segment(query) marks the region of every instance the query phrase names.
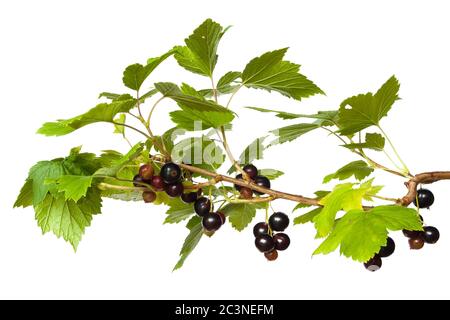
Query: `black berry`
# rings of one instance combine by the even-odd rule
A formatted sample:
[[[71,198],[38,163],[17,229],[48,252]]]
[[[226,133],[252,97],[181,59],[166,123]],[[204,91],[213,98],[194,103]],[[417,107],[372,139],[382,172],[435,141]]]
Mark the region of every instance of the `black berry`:
[[[167,163],[162,166],[162,167],[160,171],[160,174],[164,181],[164,182],[169,183],[174,183],[178,182],[181,178],[182,173],[180,168],[177,164],[173,163]]]
[[[372,272],[376,271],[380,269],[382,265],[382,260],[380,256],[379,255],[375,255],[375,256],[366,262],[364,264],[365,268],[368,270]]]
[[[154,171],[153,167],[149,164],[145,164],[141,166],[139,170],[139,176],[141,177],[145,180],[149,180],[153,177]]]
[[[167,194],[171,197],[178,197],[182,195],[184,190],[184,187],[182,183],[181,182],[177,182],[177,183],[166,184],[165,188],[164,189]]]
[[[410,249],[414,250],[418,250],[423,248],[425,241],[424,243],[423,234],[422,236],[417,238],[413,238],[409,239],[409,243]]]
[[[285,214],[281,212],[277,212],[273,214],[272,214],[269,219],[269,224],[270,228],[274,231],[283,231],[288,227],[289,223],[289,217]]]
[[[221,219],[222,225],[226,222],[226,217],[224,213],[222,212],[217,212],[217,213]]]
[[[196,201],[198,197],[198,192],[190,192],[188,193],[183,193],[181,196],[182,201],[186,203],[192,203]]]
[[[251,199],[253,196],[253,191],[249,188],[245,187],[241,187],[239,193],[240,191],[240,197],[243,199]]]
[[[413,202],[416,207],[423,208],[429,208],[434,202],[434,196],[432,192],[430,190],[426,189],[420,189],[418,190],[417,191],[417,199],[415,198]]]
[[[151,184],[154,188],[155,190],[160,191],[164,190],[165,184],[161,176],[157,175],[155,176],[153,176],[151,180]]]
[[[256,176],[254,179],[254,183],[259,186],[261,187],[268,188],[268,190],[271,186],[270,180],[267,177],[263,176]],[[253,191],[257,194],[260,195],[264,194],[264,193],[256,191]]]
[[[264,252],[262,253],[268,252],[274,249],[275,247],[275,243],[272,237],[267,234],[263,235],[261,235],[255,238],[255,245],[259,251]]]
[[[212,210],[212,208],[211,203],[209,199],[205,197],[201,197],[197,199],[194,204],[194,209],[196,213],[200,216],[204,216],[211,212]]]
[[[156,193],[152,191],[144,191],[142,195],[144,202],[149,203],[153,202],[156,198]]]
[[[275,250],[268,251],[270,252],[265,252],[264,255],[268,261],[273,261],[277,259],[278,258],[278,254],[277,250],[273,249]]]
[[[243,180],[243,178],[242,174],[237,174],[235,178],[241,180]],[[235,189],[238,191],[240,191],[242,187],[236,184],[234,184]]]
[[[280,251],[285,250],[289,247],[290,243],[290,239],[288,235],[284,233],[278,233],[273,236],[273,239],[275,243],[275,248]]]
[[[148,181],[146,181],[139,175],[135,175],[133,179],[133,185],[136,187],[145,187],[144,183],[148,183]]]
[[[218,214],[214,213],[209,213],[205,215],[202,220],[202,224],[205,230],[212,232],[217,230],[221,227],[222,223],[222,219],[221,218]]]
[[[420,231],[408,230],[404,230],[406,229],[402,230],[403,233],[405,237],[410,238],[419,238],[421,236],[421,232]]]
[[[428,227],[424,227],[423,238],[425,242],[429,244],[433,244],[437,242],[439,240],[440,234],[438,229],[432,226],[426,226]]]
[[[251,164],[248,164],[243,167],[243,171],[247,174],[250,179],[254,179],[257,175],[258,174],[258,170],[255,166]]]
[[[379,252],[378,255],[383,258],[385,258],[393,254],[395,250],[395,243],[393,239],[389,237],[388,236],[386,245],[381,247]]]
[[[268,224],[264,222],[259,222],[254,226],[253,231],[254,236],[257,237],[259,236],[268,234]]]

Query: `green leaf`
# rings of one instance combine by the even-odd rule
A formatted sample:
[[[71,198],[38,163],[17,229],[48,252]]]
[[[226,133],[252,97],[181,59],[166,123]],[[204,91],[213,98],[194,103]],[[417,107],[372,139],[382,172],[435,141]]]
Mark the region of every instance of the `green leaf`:
[[[197,218],[199,217],[195,217],[190,220],[188,224],[190,228],[190,232],[186,238],[180,252],[180,259],[172,270],[174,271],[182,267],[184,263],[187,258],[192,252],[198,244],[203,234],[203,229],[201,221],[202,220]],[[193,223],[190,222],[193,221]]]
[[[375,133],[367,133],[365,138],[365,142],[361,143],[355,143],[343,145],[342,146],[349,149],[371,149],[377,151],[383,151],[385,144],[385,139],[381,134]]]
[[[381,246],[386,245],[386,241],[388,234],[388,230],[395,231],[404,229],[409,230],[422,230],[422,224],[417,214],[416,210],[399,206],[392,205],[390,206],[378,206],[368,211],[358,210],[353,210],[344,215],[336,224],[335,228],[331,233],[314,252],[314,254],[327,254],[335,250],[340,246],[340,253],[357,261],[361,262],[365,262],[374,256],[374,254],[379,252]]]
[[[231,71],[222,76],[217,83],[216,88],[219,93],[226,94],[230,93],[237,89],[237,85],[232,85],[237,79],[241,77],[241,72],[237,72]]]
[[[283,175],[285,173],[283,172],[278,170],[272,169],[260,169],[258,174],[266,177],[271,180],[274,180],[279,177]]]
[[[25,183],[21,189],[19,194],[13,207],[15,208],[20,207],[26,208],[27,207],[33,205],[33,183],[31,179],[26,179]]]
[[[182,128],[190,131],[195,128],[195,121],[199,122],[201,127],[196,130],[204,130],[210,128],[217,128],[231,122],[234,118],[234,114],[229,110],[211,101],[204,100],[199,98],[184,94],[181,91],[174,83],[156,83],[155,86],[164,96],[176,101],[182,110],[180,111],[175,111],[170,113],[172,121]]]
[[[43,201],[49,191],[53,193],[57,192],[55,185],[49,184],[44,183],[46,179],[56,179],[65,174],[67,174],[67,170],[64,166],[64,159],[61,158],[50,161],[43,161],[39,162],[30,169],[29,176],[28,180],[32,181],[33,199],[33,205],[36,205]]]
[[[211,77],[217,62],[217,50],[219,42],[225,31],[223,29],[219,24],[207,18],[185,41],[186,46],[180,46],[175,48],[176,51],[174,56],[180,66],[189,71],[205,76]]]
[[[280,111],[271,109],[267,109],[258,107],[247,107],[245,108],[265,113],[275,113],[275,116],[280,118],[284,120],[288,120],[300,118],[307,118],[321,120],[326,120],[321,123],[321,125],[334,125],[337,120],[338,111],[330,110],[332,111],[320,111],[316,114],[299,114]]]
[[[313,221],[315,217],[321,213],[322,209],[323,208],[316,208],[302,215],[295,218],[293,222],[294,224],[295,225],[300,224],[304,224]]]
[[[183,94],[197,98],[204,101],[205,99],[204,95],[203,95],[198,91],[194,88],[186,83],[182,83],[182,85],[180,89]]]
[[[269,91],[276,91],[288,97],[298,100],[317,94],[323,94],[323,91],[303,75],[299,73],[300,66],[291,62],[282,60],[288,48],[268,52],[250,61],[245,68],[241,76],[243,85],[251,88],[262,89]]]
[[[58,191],[63,192],[65,196],[65,200],[73,200],[76,202],[80,199],[85,196],[92,184],[93,180],[93,176],[85,176],[67,175],[63,175],[56,180],[56,187]]]
[[[125,131],[125,127],[122,125],[126,122],[126,114],[120,114],[118,118],[114,119],[114,122],[118,124],[115,124],[114,125],[115,129],[114,132],[119,134],[124,135]],[[121,125],[117,125],[119,124],[123,124]]]
[[[138,91],[141,87],[143,83],[158,65],[174,53],[174,50],[171,50],[166,53],[160,56],[161,57],[151,58],[147,61],[147,65],[144,66],[140,64],[135,64],[128,66],[125,70],[123,74],[123,81],[124,85],[133,90]]]
[[[36,214],[36,219],[44,234],[51,231],[59,238],[61,236],[73,246],[75,251],[79,243],[86,228],[90,225],[93,215],[100,213],[101,203],[100,193],[94,188],[89,194],[78,202],[71,200],[66,201],[63,194],[51,195],[53,194],[47,194],[43,201],[38,204],[35,208]]]
[[[249,203],[230,203],[225,206],[221,210],[225,215],[229,217],[229,221],[236,230],[241,231],[248,226],[255,216],[256,212],[256,205]]]
[[[225,159],[225,155],[223,153],[221,148],[212,140],[204,136],[199,137],[187,138],[182,140],[173,147],[172,156],[173,161],[178,162],[195,165],[197,167],[212,171],[216,171],[221,166]]]
[[[194,213],[194,209],[192,204],[188,204],[183,202],[179,199],[178,198],[172,202],[168,211],[167,212],[167,216],[164,222],[164,224],[168,223],[172,224],[174,223],[178,223],[191,217]]]
[[[48,136],[60,136],[68,134],[87,125],[100,122],[108,122],[112,123],[117,114],[127,112],[136,106],[136,100],[129,95],[124,95],[120,98],[110,103],[102,103],[93,108],[86,113],[67,120],[58,120],[55,122],[47,122],[36,132]]]
[[[372,126],[378,126],[381,119],[387,115],[395,101],[399,99],[398,94],[400,86],[398,80],[393,76],[374,94],[370,93],[362,94],[348,98],[342,102],[339,111],[339,121],[340,133],[344,135],[350,135]]]
[[[317,237],[324,237],[328,235],[333,228],[337,212],[341,210],[348,211],[355,209],[362,209],[362,200],[364,196],[371,187],[371,184],[364,184],[354,190],[354,184],[350,183],[337,185],[333,190],[333,191],[320,200],[319,204],[323,205],[323,208],[319,214],[315,216],[313,220],[317,231]]]
[[[353,176],[358,180],[362,180],[371,174],[375,170],[368,166],[367,163],[361,160],[353,161],[337,170],[336,172],[328,175],[323,179],[323,183],[327,183],[334,179],[344,180],[349,178]]]
[[[307,133],[319,128],[320,128],[320,125],[313,123],[301,123],[297,124],[291,125],[274,130],[270,131],[278,138],[270,142],[269,146],[280,144],[292,141],[302,136]]]
[[[122,94],[118,94],[109,92],[102,92],[101,94],[100,92],[98,99],[99,97],[99,99],[103,97],[108,99],[110,100],[114,100],[118,99],[121,95]]]
[[[115,177],[120,170],[126,165],[133,161],[143,153],[144,147],[144,143],[138,143],[130,149],[128,153],[124,155],[116,155],[111,160],[108,165],[103,167],[99,169],[95,172],[94,176],[106,176]],[[111,157],[111,154],[108,155]]]

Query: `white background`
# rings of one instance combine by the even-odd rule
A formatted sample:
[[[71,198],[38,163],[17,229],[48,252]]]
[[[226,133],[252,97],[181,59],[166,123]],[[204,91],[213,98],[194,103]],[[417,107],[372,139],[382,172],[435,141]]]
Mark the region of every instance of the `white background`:
[[[266,51],[289,46],[288,59],[302,64],[303,71],[328,94],[299,102],[258,91],[241,91],[232,105],[240,116],[230,137],[235,154],[256,137],[285,123],[268,115],[242,110],[242,106],[252,105],[308,113],[323,108],[336,108],[341,100],[351,95],[376,89],[394,73],[401,81],[401,99],[383,122],[413,172],[450,169],[448,142],[450,51],[448,36],[450,26],[448,1],[146,1],[15,1],[0,2],[0,61],[1,119],[0,276],[0,298],[191,298],[195,299],[238,298],[283,299],[336,298],[449,298],[450,224],[448,205],[449,183],[441,182],[431,186],[437,200],[431,211],[423,214],[427,223],[440,227],[440,243],[417,252],[410,251],[405,238],[396,233],[397,249],[395,256],[385,260],[381,271],[371,274],[360,265],[335,254],[310,258],[316,245],[312,225],[287,228],[293,245],[273,263],[268,263],[254,247],[251,228],[239,233],[227,225],[211,239],[203,239],[182,270],[171,273],[187,231],[183,225],[163,225],[165,208],[105,200],[102,215],[95,217],[75,255],[69,245],[50,234],[43,236],[34,219],[32,208],[12,210],[12,205],[30,166],[37,161],[66,155],[70,147],[82,144],[85,151],[95,152],[113,148],[126,151],[127,146],[120,137],[111,135],[112,129],[108,124],[91,126],[67,137],[49,138],[33,134],[43,122],[76,115],[95,105],[100,91],[122,92],[121,73],[128,64],[145,61],[180,43],[205,18],[210,17],[225,25],[234,25],[221,42],[217,74],[232,70],[242,70],[248,60]],[[322,176],[355,159],[332,138],[319,131],[293,143],[267,150],[265,160],[255,163],[261,167],[275,167],[287,173],[273,184],[275,188],[307,195],[320,188]],[[154,81],[189,81],[199,87],[209,82],[183,70],[171,59],[153,74],[148,86]],[[405,191],[401,179],[380,173],[376,181],[387,186],[383,194],[400,197]],[[169,126],[167,111],[174,107],[168,102],[154,117],[159,120],[154,131],[160,132]],[[275,209],[290,212],[294,203],[277,200]]]

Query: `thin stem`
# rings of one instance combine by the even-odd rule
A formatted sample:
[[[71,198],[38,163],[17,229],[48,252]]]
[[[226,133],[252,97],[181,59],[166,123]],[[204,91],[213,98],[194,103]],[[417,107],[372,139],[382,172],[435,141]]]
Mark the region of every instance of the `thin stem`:
[[[140,121],[140,118],[134,114],[130,112],[127,112],[127,114],[128,114],[136,119]]]
[[[152,107],[149,113],[147,120],[147,126],[150,127],[150,121],[154,111],[156,107],[161,101],[165,99],[165,96],[163,96],[157,100]]]
[[[148,139],[152,138],[149,135],[142,131],[130,125],[124,123],[120,123],[113,121],[112,122],[112,123],[119,126],[123,126],[133,130],[137,132],[138,132],[143,135]]]
[[[387,197],[371,194],[367,194],[367,196],[374,198],[380,199],[383,200],[392,202],[397,203],[401,200],[397,198],[393,198]]]
[[[213,76],[210,77],[212,87],[213,95],[215,102],[218,103],[218,99],[217,88],[216,88]]]
[[[237,93],[242,87],[244,85],[240,85],[231,95],[226,105],[226,108],[229,108],[230,105],[232,100],[233,100],[234,97]]]
[[[348,144],[341,136],[337,134],[332,130],[326,127],[322,126],[320,127],[336,137],[340,140],[346,145]]]
[[[351,150],[352,152],[360,156],[370,163],[369,164],[375,168],[380,169],[395,175],[403,177],[409,177],[409,175],[388,168],[378,163],[370,158],[364,153],[362,149],[359,149],[359,151],[352,149]],[[328,128],[322,126],[321,128],[325,130],[336,137],[340,140],[346,145],[348,144],[341,136],[337,134],[332,130]],[[350,137],[350,143],[354,143]]]
[[[148,190],[148,188],[142,187],[133,187],[114,185],[102,182],[97,185],[97,187],[101,190],[111,190],[130,191],[144,191]]]
[[[231,199],[227,200],[228,202],[233,203],[267,203],[273,201],[275,198],[271,196],[267,197],[263,197],[248,199]]]
[[[399,170],[403,170],[403,169],[399,167],[388,153],[383,149],[383,152],[384,154],[389,160],[392,164],[393,165]]]
[[[234,157],[230,149],[229,145],[227,141],[226,132],[225,134],[225,129],[222,125],[220,128],[221,129],[222,139],[222,144],[229,159],[232,164],[236,169],[237,171],[241,173],[246,180],[250,180],[249,179],[247,175],[243,170],[239,164]]]
[[[405,172],[409,174],[410,172],[407,166],[399,154],[393,143],[389,137],[384,130],[383,130],[381,126],[378,126],[378,128],[384,136],[388,142],[395,154],[398,159],[402,165]]]
[[[136,100],[139,117],[140,121],[142,119],[144,119],[143,116],[140,105],[140,101],[139,92],[138,90],[136,93]]]

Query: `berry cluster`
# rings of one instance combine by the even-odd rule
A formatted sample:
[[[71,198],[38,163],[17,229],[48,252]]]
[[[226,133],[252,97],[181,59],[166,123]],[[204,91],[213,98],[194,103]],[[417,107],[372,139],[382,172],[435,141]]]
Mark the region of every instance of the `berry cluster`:
[[[263,222],[258,223],[254,226],[253,231],[255,238],[255,245],[259,251],[261,251],[269,261],[277,260],[278,255],[278,251],[282,251],[287,249],[290,244],[290,239],[288,235],[282,232],[287,228],[289,224],[289,220],[288,216],[284,213],[280,212],[276,212],[271,215],[268,222],[269,223]],[[279,233],[274,233],[275,230]]]
[[[164,191],[171,197],[183,196],[184,187],[182,183],[182,170],[177,164],[169,162],[162,166],[159,175],[155,175],[153,166],[149,164],[145,164],[140,167],[139,172],[133,179],[134,186],[139,187],[145,187],[149,185],[154,189],[152,190],[145,190],[142,195],[145,202],[150,203],[156,199],[156,195],[155,191]]]
[[[243,170],[247,176],[250,181],[259,186],[266,188],[270,188],[271,184],[269,179],[266,177],[258,174],[258,168],[251,164],[248,164],[243,167]],[[251,199],[254,193],[258,195],[263,195],[263,193],[257,191],[253,191],[252,189],[245,187],[240,186],[235,184],[234,186],[236,190],[240,192],[240,197],[244,199]],[[243,174],[237,174],[236,179],[244,180]]]
[[[213,212],[213,205],[209,199],[205,197],[199,197],[193,201],[194,203],[194,209],[197,214],[202,218],[202,223],[204,230],[211,233],[216,231],[225,223],[226,219],[225,215],[221,212]]]
[[[438,229],[432,226],[424,226],[422,231],[403,230],[404,236],[408,238],[409,246],[411,250],[419,250],[423,248],[425,244],[434,244],[439,240],[440,234]],[[373,257],[364,264],[365,268],[370,271],[375,271],[381,268],[382,264],[382,259],[391,255],[395,250],[395,241],[389,237],[387,239],[387,244],[381,248],[378,254]],[[429,189],[419,189],[417,192],[416,198],[413,204],[420,209],[429,208],[434,202],[434,195]],[[419,216],[423,224],[424,222],[423,218],[420,214]]]

